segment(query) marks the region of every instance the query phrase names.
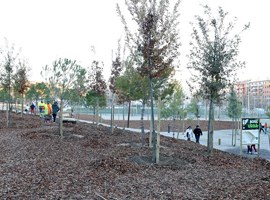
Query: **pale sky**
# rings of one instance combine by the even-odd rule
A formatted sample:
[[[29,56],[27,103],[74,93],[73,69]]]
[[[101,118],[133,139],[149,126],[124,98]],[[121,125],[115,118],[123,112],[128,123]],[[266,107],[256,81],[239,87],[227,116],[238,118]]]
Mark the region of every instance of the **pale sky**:
[[[60,57],[65,57],[77,60],[83,67],[89,67],[92,59],[97,58],[105,63],[104,70],[104,75],[106,79],[109,77],[111,64],[112,50],[117,50],[117,40],[124,36],[123,27],[119,18],[116,12],[116,3],[119,2],[122,10],[127,9],[124,5],[124,0],[0,0],[0,46],[5,46],[4,37],[8,39],[9,43],[14,43],[16,48],[22,48],[21,56],[27,59],[32,70],[30,80],[41,80],[40,73],[43,66],[49,65],[56,59]],[[179,79],[185,79],[190,75],[186,70],[186,56],[189,52],[189,48],[188,44],[190,40],[191,28],[189,22],[194,21],[194,15],[198,14],[201,15],[202,11],[200,4],[207,4],[214,10],[220,5],[224,10],[229,12],[229,17],[236,17],[239,19],[237,24],[240,29],[245,23],[251,22],[251,27],[242,36],[243,41],[240,47],[240,59],[247,62],[245,72],[240,72],[239,75],[240,80],[249,79],[270,79],[270,73],[267,73],[268,65],[270,41],[270,30],[268,20],[270,19],[269,4],[269,0],[182,0],[180,7],[180,34],[182,46],[180,50],[181,54],[179,59],[181,64],[180,69],[182,70],[177,75]],[[91,54],[91,46],[95,46],[96,55]]]

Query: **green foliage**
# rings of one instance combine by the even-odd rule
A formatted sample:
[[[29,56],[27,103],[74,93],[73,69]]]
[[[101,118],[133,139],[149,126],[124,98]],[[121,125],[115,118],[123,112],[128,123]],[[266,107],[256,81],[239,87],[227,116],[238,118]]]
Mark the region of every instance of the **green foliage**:
[[[241,103],[237,97],[237,95],[234,89],[232,88],[234,87],[231,87],[230,94],[228,98],[228,100],[227,115],[232,119],[239,119],[241,116],[242,111],[242,107]]]
[[[118,98],[119,103],[128,102],[134,100],[142,100],[146,97],[147,98],[149,97],[147,89],[148,87],[148,80],[145,78],[141,77],[139,73],[137,71],[133,66],[134,62],[130,59],[131,60],[126,60],[124,63],[124,68],[125,70],[123,74],[117,77],[115,83],[115,87]]]
[[[37,102],[40,98],[43,99],[48,99],[50,94],[49,88],[47,86],[44,82],[39,83],[31,84],[28,91],[26,93],[26,99],[32,100],[36,100]]]
[[[237,61],[237,57],[239,53],[239,45],[241,41],[240,34],[233,34],[235,22],[230,22],[226,25],[228,13],[221,8],[219,8],[217,18],[211,15],[211,10],[208,6],[204,6],[206,17],[204,18],[196,15],[197,24],[194,25],[193,29],[191,47],[192,47],[190,55],[190,63],[188,68],[194,71],[191,82],[198,84],[196,85],[192,85],[193,89],[199,90],[197,91],[204,99],[208,99],[217,103],[223,99],[226,93],[225,90],[232,83],[236,70],[244,66],[244,62]],[[244,26],[244,30],[248,28],[248,26]]]
[[[175,86],[173,95],[163,103],[161,110],[161,114],[162,118],[167,118],[182,119],[186,117],[187,115],[187,111],[184,107],[185,95],[180,83],[179,84],[178,82],[174,84],[177,86]]]
[[[199,103],[198,99],[196,98],[192,98],[190,103],[188,107],[188,111],[194,114],[195,118],[198,119],[200,118],[200,112],[198,103]]]
[[[8,98],[9,100],[8,93],[5,89],[2,88],[0,91],[0,98],[2,102],[6,101]]]
[[[50,66],[46,65],[41,72],[41,74],[45,79],[48,82],[51,95],[55,98],[58,97],[61,99],[65,99],[66,91],[66,90],[74,88],[77,77],[77,73],[80,71],[81,67],[76,62],[66,58],[62,59],[63,58],[59,58],[59,59],[53,62],[52,66]]]
[[[86,106],[89,107],[93,108],[95,110],[97,106],[102,107],[106,107],[107,104],[106,99],[106,95],[104,94],[98,93],[92,90],[90,91],[88,91],[86,95]]]

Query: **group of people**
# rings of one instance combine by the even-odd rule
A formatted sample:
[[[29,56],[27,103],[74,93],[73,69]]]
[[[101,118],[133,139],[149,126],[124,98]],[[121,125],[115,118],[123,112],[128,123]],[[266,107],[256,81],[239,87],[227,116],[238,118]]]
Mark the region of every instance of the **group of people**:
[[[47,101],[45,104],[42,99],[39,103],[38,101],[38,107],[40,115],[40,118],[44,118],[44,122],[47,123],[52,121],[53,118],[53,122],[56,122],[56,118],[57,114],[60,109],[56,100],[52,105],[50,102],[50,100],[47,100]],[[33,102],[30,106],[30,114],[34,114],[35,112],[36,107],[34,103]]]
[[[200,125],[196,125],[196,127],[193,131],[191,126],[190,126],[187,128],[184,134],[186,135],[184,136],[188,138],[187,139],[189,142],[191,139],[191,137],[192,139],[194,134],[195,136],[196,143],[199,143],[200,137],[202,135],[202,131],[199,126]]]

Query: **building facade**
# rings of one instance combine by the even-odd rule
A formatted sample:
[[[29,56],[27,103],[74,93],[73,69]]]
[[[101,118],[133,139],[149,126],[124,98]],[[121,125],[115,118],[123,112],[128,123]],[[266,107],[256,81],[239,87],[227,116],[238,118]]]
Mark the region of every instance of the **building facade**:
[[[235,85],[235,89],[239,99],[241,102],[243,106],[243,108],[246,108],[247,112],[256,110],[260,109],[265,110],[270,104],[270,80],[262,80],[256,81],[244,80],[246,81],[241,81],[236,83]]]

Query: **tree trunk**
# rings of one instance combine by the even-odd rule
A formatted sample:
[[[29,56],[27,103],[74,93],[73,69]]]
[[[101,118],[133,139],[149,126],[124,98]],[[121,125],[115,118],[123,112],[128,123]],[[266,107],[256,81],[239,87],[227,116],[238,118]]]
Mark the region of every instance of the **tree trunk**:
[[[60,104],[60,108],[59,123],[59,133],[62,139],[63,137],[63,100],[61,97]]]
[[[150,76],[149,80],[150,88],[150,96],[151,112],[151,118],[152,130],[153,128],[152,133],[153,143],[153,147],[152,162],[156,163],[156,155],[157,147],[156,149],[157,143],[157,136],[155,131],[154,120],[154,104],[153,97],[154,99],[153,94],[153,86],[152,79]]]
[[[214,123],[214,108],[213,101],[214,100],[210,99],[209,112],[208,129],[208,135],[207,148],[208,154],[211,154],[213,150],[213,141],[214,125],[213,127]]]
[[[128,104],[128,115],[127,124],[127,128],[129,128],[130,122],[130,113],[131,105],[131,101],[129,101]]]
[[[156,152],[156,163],[158,164],[160,160],[160,134],[161,120],[160,121],[161,115],[161,99],[162,98],[158,97],[158,122],[157,133],[157,137]]]
[[[97,98],[97,110],[96,114],[97,112],[97,118],[96,123],[98,126],[99,122],[99,98]]]
[[[145,135],[144,130],[144,114],[145,104],[143,100],[142,104],[141,115],[141,132],[142,146],[144,145],[144,133]]]
[[[207,120],[207,100],[205,100],[205,120]]]
[[[123,121],[125,121],[125,111],[124,106],[125,108],[124,102],[123,105]]]
[[[23,117],[24,106],[22,105],[24,104],[23,99],[23,94],[21,94],[21,117]]]
[[[234,133],[234,129],[233,125],[234,127],[233,119],[232,117],[232,146],[234,146],[234,141],[233,143],[234,139],[234,136],[233,131]]]
[[[111,107],[111,132],[113,135],[114,127],[114,94],[112,94]]]
[[[93,109],[93,125],[95,123],[96,113],[96,106],[94,106]]]

